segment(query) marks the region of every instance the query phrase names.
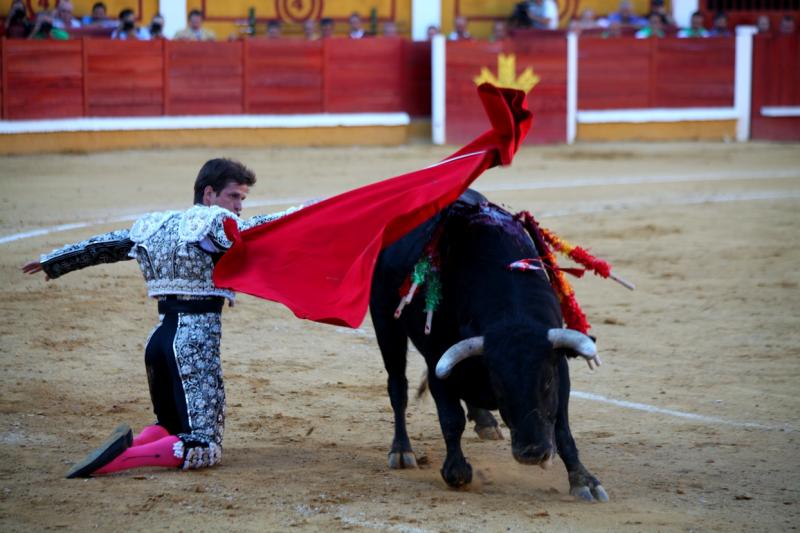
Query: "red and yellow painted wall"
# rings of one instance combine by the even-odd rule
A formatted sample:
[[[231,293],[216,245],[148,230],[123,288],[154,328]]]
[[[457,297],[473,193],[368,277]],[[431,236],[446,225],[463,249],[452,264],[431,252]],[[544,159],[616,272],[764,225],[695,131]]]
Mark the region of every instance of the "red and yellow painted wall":
[[[337,33],[345,33],[350,13],[357,12],[366,20],[374,10],[379,23],[388,20],[395,22],[401,35],[409,36],[411,29],[412,0],[185,0],[187,10],[198,9],[205,13],[207,27],[215,32],[218,38],[224,40],[231,36],[240,34],[246,21],[250,8],[254,8],[258,24],[258,33],[264,34],[266,21],[272,19],[282,20],[286,35],[300,35],[302,22],[308,18],[319,19],[323,17],[333,18],[336,22]],[[470,31],[475,37],[486,38],[491,34],[492,20],[508,18],[518,0],[441,0],[442,27],[443,32],[452,32],[454,17],[465,16],[470,20]],[[619,0],[557,0],[562,28],[571,19],[587,8],[591,8],[595,13],[604,14],[617,10]],[[110,17],[114,17],[124,8],[133,8],[140,24],[146,24],[159,9],[159,0],[104,0]],[[58,0],[25,0],[32,12],[55,7]],[[76,16],[88,15],[95,0],[72,0]],[[642,14],[646,12],[649,4],[648,0],[632,0],[635,9]],[[8,1],[0,7],[0,16],[4,16],[8,8]]]

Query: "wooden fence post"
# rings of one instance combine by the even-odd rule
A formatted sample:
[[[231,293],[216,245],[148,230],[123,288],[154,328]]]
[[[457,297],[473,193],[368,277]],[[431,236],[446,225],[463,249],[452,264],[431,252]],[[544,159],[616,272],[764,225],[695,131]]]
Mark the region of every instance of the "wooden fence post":
[[[250,50],[249,42],[249,38],[245,37],[243,40],[242,49],[242,111],[245,115],[250,113],[250,107],[248,87],[249,85],[249,54]]]
[[[89,117],[89,102],[88,71],[89,73],[88,64],[88,56],[87,39],[84,35],[81,40],[82,62],[82,84],[83,106],[83,117]]]
[[[7,54],[8,40],[3,36],[0,40],[0,58],[2,70],[0,81],[2,90],[2,104],[0,107],[0,118],[7,119],[8,117],[8,67]]]
[[[169,82],[169,65],[170,67],[169,55],[170,41],[166,39],[162,39],[163,74],[163,81],[162,85],[163,97],[163,115],[170,115],[169,96],[170,91]]]

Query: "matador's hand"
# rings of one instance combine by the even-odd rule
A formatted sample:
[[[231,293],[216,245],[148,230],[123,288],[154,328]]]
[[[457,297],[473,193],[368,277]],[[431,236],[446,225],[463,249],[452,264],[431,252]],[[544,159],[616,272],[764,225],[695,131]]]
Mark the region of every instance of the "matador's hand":
[[[24,273],[29,274],[35,274],[44,270],[41,264],[37,259],[36,261],[32,261],[22,266],[21,269]],[[49,282],[49,276],[45,276],[45,280]]]

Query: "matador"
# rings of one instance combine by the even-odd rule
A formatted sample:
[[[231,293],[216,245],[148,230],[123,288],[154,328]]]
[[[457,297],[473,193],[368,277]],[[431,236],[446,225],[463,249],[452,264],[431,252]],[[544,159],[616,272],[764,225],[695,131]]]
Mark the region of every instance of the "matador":
[[[245,219],[239,218],[243,202],[256,179],[252,171],[239,162],[228,159],[211,159],[201,168],[194,186],[194,206],[184,211],[154,212],[139,218],[131,228],[109,232],[56,250],[24,266],[23,271],[30,274],[43,271],[50,280],[73,271],[94,265],[136,258],[147,285],[148,295],[158,301],[159,321],[146,342],[145,365],[156,422],[135,436],[127,424],[120,425],[103,444],[74,466],[67,474],[67,478],[86,477],[146,466],[178,467],[192,469],[213,466],[221,461],[225,410],[225,396],[220,356],[221,314],[225,301],[233,303],[235,296],[233,291],[215,286],[212,275],[215,263],[232,244],[222,226],[226,219],[232,219],[243,230],[272,221],[297,209]]]

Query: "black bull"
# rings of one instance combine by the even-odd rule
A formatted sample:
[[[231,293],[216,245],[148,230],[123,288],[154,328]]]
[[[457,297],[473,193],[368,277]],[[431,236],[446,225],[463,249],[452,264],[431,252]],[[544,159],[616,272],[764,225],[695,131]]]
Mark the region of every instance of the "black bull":
[[[473,471],[463,454],[460,442],[466,421],[461,399],[486,423],[495,423],[488,410],[498,410],[510,430],[513,456],[521,463],[548,466],[557,451],[567,469],[571,493],[585,500],[607,501],[607,495],[599,481],[582,465],[567,421],[570,386],[567,358],[579,355],[576,350],[552,339],[551,330],[565,332],[559,303],[544,272],[511,272],[506,267],[518,259],[539,257],[533,242],[507,212],[490,204],[479,194],[469,190],[459,201],[382,252],[375,267],[370,304],[371,314],[388,377],[388,391],[395,418],[395,432],[389,456],[391,468],[416,467],[416,461],[405,425],[408,383],[405,375],[408,338],[426,359],[430,391],[435,401],[447,454],[440,473],[448,485],[455,487],[470,483]],[[422,289],[397,320],[394,316],[400,297],[400,288],[438,225],[444,224],[437,248],[441,258],[442,301],[434,315],[431,334],[425,335],[424,293]],[[441,362],[438,377],[435,370],[444,353],[461,341],[480,337],[477,355],[450,364],[451,375],[443,377]]]

